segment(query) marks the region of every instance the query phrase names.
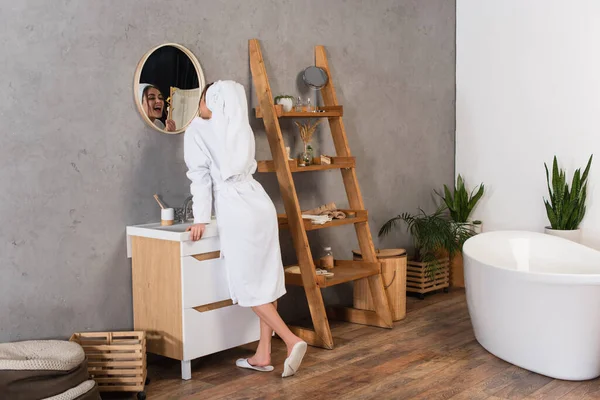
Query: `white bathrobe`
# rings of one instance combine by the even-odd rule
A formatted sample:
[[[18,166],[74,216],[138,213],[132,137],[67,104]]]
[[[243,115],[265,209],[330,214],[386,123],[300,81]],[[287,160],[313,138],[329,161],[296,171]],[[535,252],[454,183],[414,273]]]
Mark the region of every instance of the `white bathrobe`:
[[[209,88],[206,94],[206,105],[212,112],[211,120],[206,120],[196,117],[185,131],[184,154],[193,197],[194,223],[210,223],[213,195],[221,246],[221,253],[228,276],[231,299],[240,306],[249,307],[271,303],[286,293],[280,247],[276,210],[270,198],[263,188],[252,176],[256,171],[254,135],[249,124],[246,96],[243,86],[233,81],[218,81]]]

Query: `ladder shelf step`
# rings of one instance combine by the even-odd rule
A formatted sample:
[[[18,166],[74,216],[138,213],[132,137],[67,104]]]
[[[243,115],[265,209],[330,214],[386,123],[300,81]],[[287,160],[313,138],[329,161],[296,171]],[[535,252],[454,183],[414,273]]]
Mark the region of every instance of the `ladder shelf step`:
[[[325,288],[365,278],[380,273],[380,264],[362,261],[344,260],[334,260],[334,267],[331,271],[334,275],[331,277],[326,277],[322,275],[316,275],[316,283],[318,287]],[[299,286],[303,286],[302,280],[302,276],[298,271],[299,266],[287,266],[285,269],[285,283],[289,285]],[[289,272],[294,267],[295,272]]]
[[[343,117],[343,107],[339,105],[335,106],[326,106],[318,107],[316,112],[310,111],[296,111],[284,112],[282,107],[276,105],[275,107],[277,118],[314,118],[337,117]],[[257,107],[255,110],[255,116],[260,119],[263,118],[263,114],[261,108]]]
[[[368,214],[367,210],[339,210],[349,215],[345,218],[341,219],[334,219],[323,224],[313,224],[311,220],[307,219],[303,219],[304,227],[306,231],[309,231],[323,229],[340,226],[368,222]],[[284,214],[278,214],[279,227],[282,229],[286,229],[289,227],[288,222],[288,217]]]
[[[355,168],[355,157],[331,157],[331,164],[313,164],[309,166],[298,166],[298,160],[288,160],[290,169],[292,173],[300,172],[319,171],[338,169]],[[273,160],[266,160],[264,161],[258,161],[257,172],[263,173],[272,172],[277,172]]]

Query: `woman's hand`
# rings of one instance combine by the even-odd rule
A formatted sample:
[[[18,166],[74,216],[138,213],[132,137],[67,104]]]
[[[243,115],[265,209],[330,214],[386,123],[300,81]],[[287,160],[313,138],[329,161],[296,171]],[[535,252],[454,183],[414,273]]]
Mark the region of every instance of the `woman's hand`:
[[[172,132],[176,131],[176,126],[175,121],[171,119],[167,119],[166,122],[166,129],[168,132]]]
[[[200,224],[196,224],[192,225],[185,230],[187,231],[185,232],[190,231],[190,237],[192,241],[197,241],[201,239],[205,230],[206,224],[202,223],[198,223]]]

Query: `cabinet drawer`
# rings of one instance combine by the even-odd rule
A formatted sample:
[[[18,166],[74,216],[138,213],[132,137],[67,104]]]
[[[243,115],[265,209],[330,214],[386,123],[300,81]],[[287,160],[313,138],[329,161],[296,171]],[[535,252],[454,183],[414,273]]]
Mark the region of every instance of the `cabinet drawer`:
[[[229,291],[226,269],[224,264],[220,258],[217,258],[199,261],[192,256],[187,256],[181,258],[182,268],[182,288],[183,308],[190,308],[202,305],[214,303],[232,298],[231,297]]]
[[[183,315],[183,326],[184,360],[189,360],[256,341],[260,339],[260,323],[258,318],[250,308],[245,308],[237,305],[233,305],[206,312],[199,312],[194,309],[185,309]]]
[[[216,229],[213,229],[212,232],[208,232],[209,226],[208,226],[201,240],[197,241],[185,240],[181,242],[181,256],[191,256],[196,254],[207,253],[220,250],[220,238],[216,234]]]

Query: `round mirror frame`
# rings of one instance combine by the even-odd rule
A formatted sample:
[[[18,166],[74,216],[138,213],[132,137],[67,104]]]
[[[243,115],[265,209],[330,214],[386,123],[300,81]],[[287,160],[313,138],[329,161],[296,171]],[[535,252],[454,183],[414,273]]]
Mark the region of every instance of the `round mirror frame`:
[[[156,46],[147,52],[138,63],[134,76],[134,83],[133,87],[135,104],[140,115],[148,125],[157,131],[164,134],[179,134],[185,131],[191,122],[191,120],[183,127],[172,132],[160,129],[155,125],[151,121],[142,108],[139,96],[139,92],[138,88],[140,84],[139,80],[144,66],[149,57],[157,50],[163,47],[174,47],[182,51],[190,60],[194,66],[195,69],[198,76],[198,80],[200,91],[205,85],[205,79],[202,68],[199,61],[191,51],[183,46],[176,43],[166,43]],[[165,103],[168,103],[166,101],[169,96],[165,97]]]
[[[315,66],[309,66],[304,70],[302,74],[302,78],[305,84],[310,87],[315,89],[320,90],[328,84],[329,78],[327,72],[323,68]],[[307,75],[310,71],[314,71],[314,73],[318,73],[320,78],[324,80],[322,85],[316,85],[312,83],[307,79]]]

